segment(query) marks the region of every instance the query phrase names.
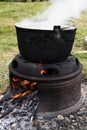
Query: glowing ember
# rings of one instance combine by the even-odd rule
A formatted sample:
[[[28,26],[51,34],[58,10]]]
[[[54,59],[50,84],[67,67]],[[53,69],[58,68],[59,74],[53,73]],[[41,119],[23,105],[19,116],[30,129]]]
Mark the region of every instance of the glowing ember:
[[[18,78],[14,78],[13,76],[12,81],[12,86],[15,91],[17,91],[17,88],[20,92],[15,94],[15,95],[12,96],[12,99],[16,99],[22,97],[23,97],[31,93],[32,92],[33,92],[37,85],[37,82],[27,81],[29,80],[23,80]]]
[[[37,82],[32,82],[34,83],[30,83],[32,84],[30,85],[33,90],[36,86],[37,84]]]
[[[0,113],[0,119],[3,118],[9,114],[10,115],[14,116],[18,115],[23,116],[21,115],[26,116],[28,114],[29,114],[30,118],[32,114],[33,118],[36,114],[36,113],[38,106],[38,101],[37,103],[38,99],[37,96],[38,92],[36,89],[35,91],[33,90],[34,91],[28,90],[24,91],[22,91],[18,93],[13,94],[9,93],[6,93],[0,100],[0,104],[3,109],[3,111],[1,108]],[[25,96],[27,100],[25,102]],[[28,108],[26,108],[26,106],[27,104],[28,106]],[[22,105],[22,104],[26,104],[26,105]],[[17,105],[18,107],[16,110]],[[15,108],[15,112],[14,110]],[[21,108],[21,112],[20,110]],[[28,111],[29,113],[27,113]]]
[[[40,72],[41,75],[43,75],[47,73],[47,70],[46,69],[42,69]]]
[[[13,82],[19,82],[21,80],[17,78],[12,78]]]
[[[23,89],[24,91],[29,90],[31,91],[35,89],[37,84],[37,82],[34,82],[30,81],[17,78],[14,78],[13,76],[11,84],[14,91],[21,90]],[[17,95],[16,94],[14,98],[17,96],[18,97],[20,96]]]
[[[19,94],[15,94],[14,96],[11,97],[14,99],[16,99],[22,96],[22,93],[17,93]]]
[[[11,97],[14,99],[16,99],[20,97],[23,97],[31,93],[33,91],[30,90],[28,90],[22,93],[15,94],[15,95]]]
[[[27,85],[31,82],[27,80],[23,80],[25,81],[21,81],[20,84],[21,85]]]
[[[22,97],[27,95],[31,93],[33,91],[28,90],[26,91],[22,94]]]

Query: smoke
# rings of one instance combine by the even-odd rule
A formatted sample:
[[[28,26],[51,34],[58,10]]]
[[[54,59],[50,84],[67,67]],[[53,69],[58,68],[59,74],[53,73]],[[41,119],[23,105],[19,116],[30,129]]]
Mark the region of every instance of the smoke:
[[[55,2],[51,5],[53,6],[50,6],[48,10],[44,12],[44,16],[45,14],[47,18],[48,16],[48,20],[53,20],[55,22],[56,19],[58,23],[59,20],[59,22],[63,22],[65,20],[69,19],[71,17],[79,17],[80,13],[82,10],[87,8],[87,0],[54,0]],[[51,0],[52,2],[54,1],[52,0]]]
[[[54,25],[63,25],[64,22],[68,20],[72,17],[78,18],[79,17],[82,10],[87,9],[87,0],[49,0],[52,2],[51,6],[50,6],[42,13],[35,16],[32,20],[26,19],[19,23],[19,25],[23,27],[37,29],[35,28],[40,29],[50,29],[52,30]]]

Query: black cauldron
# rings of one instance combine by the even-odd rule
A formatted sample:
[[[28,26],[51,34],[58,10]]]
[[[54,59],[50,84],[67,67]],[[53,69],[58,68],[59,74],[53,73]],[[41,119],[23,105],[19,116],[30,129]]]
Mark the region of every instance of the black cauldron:
[[[54,29],[52,30],[45,30],[33,29],[23,28],[16,25],[15,24],[16,29],[18,44],[19,50],[22,56],[27,60],[31,62],[34,62],[39,63],[37,62],[46,63],[54,63],[62,61],[66,59],[69,55],[72,49],[73,44],[75,36],[76,31],[76,27],[74,26],[73,26],[69,28],[61,28],[61,26],[54,26]]]

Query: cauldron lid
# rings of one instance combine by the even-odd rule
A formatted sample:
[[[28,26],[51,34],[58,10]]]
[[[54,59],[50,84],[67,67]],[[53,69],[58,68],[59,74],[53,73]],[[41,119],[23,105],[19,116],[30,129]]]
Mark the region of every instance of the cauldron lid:
[[[37,31],[41,30],[39,31],[43,30],[41,31],[45,30],[48,31],[46,30],[51,31],[53,31],[56,27],[60,27],[61,30],[75,30],[76,28],[77,27],[73,24],[62,24],[58,25],[60,24],[53,24],[55,25],[51,24],[53,23],[49,24],[45,21],[44,23],[44,21],[40,22],[34,22],[30,20],[31,21],[24,20],[26,21],[23,21],[15,23],[15,27],[18,28],[26,29],[33,30],[39,30]]]

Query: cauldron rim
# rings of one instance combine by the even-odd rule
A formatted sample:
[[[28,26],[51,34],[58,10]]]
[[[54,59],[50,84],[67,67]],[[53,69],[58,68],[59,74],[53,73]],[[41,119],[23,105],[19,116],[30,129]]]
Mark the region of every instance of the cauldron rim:
[[[53,32],[55,27],[60,27],[60,30],[63,31],[69,31],[72,30],[70,31],[75,30],[77,29],[76,25],[55,25],[54,24],[53,29],[41,29],[28,27],[24,26],[20,26],[20,24],[19,23],[15,23],[14,26],[17,28],[25,30],[36,31],[41,31],[45,32],[43,31],[48,32]]]

